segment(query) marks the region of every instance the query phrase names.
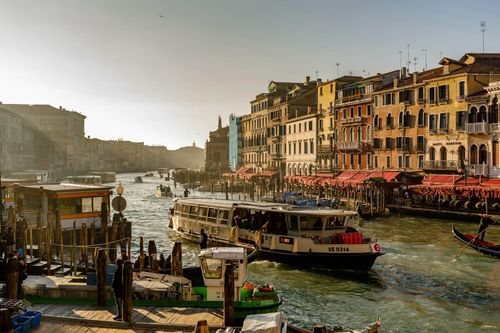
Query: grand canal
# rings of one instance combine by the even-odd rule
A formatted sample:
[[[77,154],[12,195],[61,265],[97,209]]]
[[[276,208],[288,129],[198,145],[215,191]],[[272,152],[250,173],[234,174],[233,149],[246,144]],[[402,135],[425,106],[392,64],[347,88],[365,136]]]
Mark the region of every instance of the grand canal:
[[[320,271],[306,271],[266,261],[252,263],[249,268],[249,279],[258,283],[271,283],[278,289],[284,300],[281,309],[292,323],[308,328],[317,323],[354,328],[364,327],[380,315],[383,323],[383,332],[498,332],[500,328],[500,262],[465,248],[456,259],[455,257],[463,246],[451,236],[451,221],[410,217],[389,217],[373,221],[359,221],[359,230],[379,240],[386,254],[377,260],[371,272],[363,274],[331,273]],[[124,195],[128,203],[125,214],[133,223],[134,242],[141,235],[147,240],[154,239],[160,251],[166,254],[170,253],[174,241],[181,239],[167,228],[170,199],[154,197],[155,188],[161,181],[157,174],[150,178],[143,177],[144,183],[133,183],[136,174],[120,174],[117,178],[125,187]],[[197,245],[183,241],[183,261],[187,264],[196,262]],[[460,230],[470,232],[477,231],[477,225],[454,221]],[[498,241],[500,237],[500,226],[496,226],[486,234],[489,239]],[[173,189],[173,184],[169,183],[177,196],[182,196],[183,188]],[[208,196],[202,193],[193,192],[197,196]],[[133,243],[136,250],[139,244]]]

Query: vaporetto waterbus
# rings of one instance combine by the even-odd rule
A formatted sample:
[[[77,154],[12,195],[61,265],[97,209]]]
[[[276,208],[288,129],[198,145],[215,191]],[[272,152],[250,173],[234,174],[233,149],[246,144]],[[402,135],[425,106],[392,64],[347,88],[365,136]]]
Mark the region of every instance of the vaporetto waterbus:
[[[314,207],[298,207],[285,204],[262,202],[249,202],[226,200],[195,198],[175,198],[170,213],[170,227],[184,237],[193,241],[199,241],[202,228],[208,236],[208,242],[239,245],[244,244],[258,249],[258,258],[304,267],[315,267],[331,269],[370,270],[377,257],[383,254],[380,246],[376,241],[364,236],[351,226],[357,213],[353,211]]]

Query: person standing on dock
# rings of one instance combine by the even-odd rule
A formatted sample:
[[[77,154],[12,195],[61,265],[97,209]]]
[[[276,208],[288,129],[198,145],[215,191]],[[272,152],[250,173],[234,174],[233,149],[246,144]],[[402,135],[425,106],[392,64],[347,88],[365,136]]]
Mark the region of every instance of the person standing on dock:
[[[123,293],[123,259],[117,259],[116,262],[117,268],[114,274],[112,284],[116,304],[117,308],[117,315],[113,319],[118,321],[122,321],[122,315]]]
[[[186,186],[184,193],[184,197],[188,197],[190,193],[190,192]]]
[[[204,229],[201,229],[200,232],[200,238],[199,242],[200,246],[200,251],[201,249],[205,249],[207,248],[208,236],[205,232]]]

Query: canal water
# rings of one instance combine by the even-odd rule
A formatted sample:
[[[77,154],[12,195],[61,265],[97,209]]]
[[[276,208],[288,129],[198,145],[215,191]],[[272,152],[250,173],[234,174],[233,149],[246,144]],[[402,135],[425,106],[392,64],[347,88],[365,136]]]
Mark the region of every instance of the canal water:
[[[370,273],[337,273],[305,270],[267,261],[255,262],[249,265],[249,280],[262,284],[271,283],[279,292],[283,299],[282,309],[290,322],[302,327],[311,327],[316,323],[347,328],[361,328],[381,317],[382,323],[382,332],[500,332],[500,261],[480,254],[468,248],[462,250],[462,246],[451,234],[451,224],[455,223],[459,230],[472,233],[477,232],[477,225],[472,223],[421,217],[395,216],[371,221],[359,221],[359,231],[378,240],[386,254],[378,258]],[[140,174],[121,174],[116,177],[125,187],[124,195],[128,204],[124,213],[128,219],[133,221],[134,247],[136,254],[138,247],[138,236],[144,236],[146,244],[148,240],[154,239],[160,252],[170,254],[174,242],[182,239],[167,228],[171,198],[156,198],[154,194],[156,186],[163,182],[155,172],[155,177],[143,177],[144,183],[134,183],[134,177]],[[196,263],[197,245],[183,240],[183,262],[187,265]],[[500,241],[500,225],[496,225],[487,233],[487,240]],[[175,194],[181,197],[184,189],[169,183]],[[205,197],[211,195],[194,191],[192,195]]]

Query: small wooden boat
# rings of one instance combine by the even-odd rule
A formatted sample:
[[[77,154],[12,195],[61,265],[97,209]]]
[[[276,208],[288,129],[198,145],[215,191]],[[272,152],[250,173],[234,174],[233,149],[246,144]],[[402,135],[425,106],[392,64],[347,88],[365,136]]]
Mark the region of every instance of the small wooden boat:
[[[152,177],[155,175],[151,172],[147,173],[143,176],[146,177]]]
[[[159,198],[160,197],[173,197],[173,193],[170,188],[169,186],[165,186],[161,185],[156,187],[155,196]]]
[[[384,212],[378,209],[374,208],[373,208],[368,204],[360,204],[357,209],[357,212],[360,217],[364,219],[372,219],[384,216]]]
[[[460,233],[452,224],[452,232],[455,238],[466,244],[473,249],[482,253],[488,255],[500,258],[500,245],[490,242],[480,240],[473,235],[467,233],[465,234]]]
[[[138,176],[134,178],[134,182],[137,183],[143,183],[143,181],[142,177]]]

